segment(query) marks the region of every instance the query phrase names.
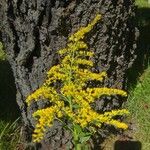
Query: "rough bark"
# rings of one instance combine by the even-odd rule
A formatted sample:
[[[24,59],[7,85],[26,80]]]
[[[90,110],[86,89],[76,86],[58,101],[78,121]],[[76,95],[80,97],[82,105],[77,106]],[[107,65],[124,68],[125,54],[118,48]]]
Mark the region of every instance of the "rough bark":
[[[40,86],[43,82],[45,78],[46,72],[50,67],[59,62],[59,58],[56,52],[61,48],[65,47],[68,36],[82,26],[86,26],[95,16],[98,13],[102,14],[103,18],[95,27],[93,31],[88,34],[86,38],[90,48],[95,52],[94,63],[95,61],[95,69],[100,71],[105,70],[108,72],[109,80],[105,81],[105,85],[111,87],[124,88],[126,81],[125,75],[128,68],[131,66],[135,59],[136,37],[136,29],[134,25],[135,9],[133,0],[54,0],[1,0],[0,6],[1,36],[4,43],[9,62],[12,68],[14,74],[17,92],[17,102],[21,111],[24,123],[27,128],[27,133],[31,133],[35,123],[31,115],[38,108],[43,108],[46,104],[40,102],[29,108],[28,109],[25,101],[26,97]],[[67,142],[69,138],[69,134],[63,131],[58,123],[48,132],[45,142],[47,144],[42,144],[42,149],[58,149]],[[104,109],[108,109],[119,106],[118,100],[112,100]],[[101,109],[105,106],[103,101],[96,103],[96,109]],[[49,145],[50,148],[43,147]],[[26,139],[30,140],[30,136]]]

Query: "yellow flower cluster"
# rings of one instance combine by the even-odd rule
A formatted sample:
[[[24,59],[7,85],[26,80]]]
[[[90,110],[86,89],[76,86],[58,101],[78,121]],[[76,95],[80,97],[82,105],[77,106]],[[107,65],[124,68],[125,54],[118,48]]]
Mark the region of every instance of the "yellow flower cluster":
[[[53,87],[47,88],[45,84],[45,87],[43,84],[43,86],[35,91],[34,94],[29,95],[27,99],[26,100],[27,104],[30,104],[32,100],[37,101],[41,98],[42,99],[50,99],[52,101],[57,101],[57,99],[59,99],[58,95],[56,91]]]
[[[79,29],[80,30],[76,32],[76,33],[69,37],[69,41],[73,42],[77,42],[83,39],[84,39],[86,33],[89,33],[93,28],[96,23],[101,19],[101,15],[99,14],[97,14],[93,21],[89,24],[88,23],[87,27],[83,27]]]
[[[102,123],[104,123],[112,125],[117,127],[118,128],[127,129],[128,126],[126,124],[113,119],[114,116],[118,115],[122,115],[130,113],[128,111],[124,109],[120,110],[114,110],[109,112],[109,116],[107,112],[103,114],[100,114],[96,112],[89,107],[83,108],[83,106],[80,110],[79,108],[74,118],[74,120],[77,124],[81,124],[79,125],[84,128],[90,125],[91,126],[95,124],[98,126],[101,126]]]
[[[62,49],[58,52],[61,56],[63,58],[59,65],[53,66],[47,73],[47,78],[43,85],[33,93],[27,97],[26,102],[30,105],[32,101],[37,101],[40,99],[47,99],[51,102],[51,106],[45,109],[38,110],[32,115],[37,118],[38,123],[36,125],[33,136],[34,142],[39,142],[43,138],[46,128],[52,126],[54,119],[58,119],[63,121],[63,117],[69,117],[69,121],[73,124],[77,124],[84,128],[89,129],[94,128],[95,125],[99,127],[104,123],[109,124],[115,126],[119,128],[126,129],[128,125],[112,118],[116,117],[114,116],[128,114],[128,111],[124,109],[120,110],[114,110],[100,114],[93,110],[90,105],[95,101],[95,99],[99,98],[104,95],[109,95],[107,96],[116,95],[127,96],[127,93],[125,91],[117,89],[103,87],[95,88],[89,88],[87,82],[93,80],[101,81],[108,76],[107,75],[106,72],[97,73],[91,72],[91,67],[94,65],[90,58],[95,54],[88,50],[87,44],[83,41],[85,34],[91,31],[96,23],[101,19],[101,15],[98,14],[95,18],[87,27],[83,27],[79,29],[76,33],[70,36],[66,48]],[[58,83],[61,83],[60,87],[56,86],[57,81],[61,81]]]
[[[57,105],[44,109],[41,110],[37,110],[33,115],[33,117],[38,117],[39,119],[38,118],[38,123],[36,124],[33,136],[34,139],[33,140],[34,142],[38,142],[43,139],[44,133],[46,129],[46,127],[51,127],[53,125],[53,121],[55,117],[56,114],[56,117],[62,117],[63,113],[62,115],[61,108],[64,107],[64,103],[63,102],[59,102],[59,101],[56,103]]]

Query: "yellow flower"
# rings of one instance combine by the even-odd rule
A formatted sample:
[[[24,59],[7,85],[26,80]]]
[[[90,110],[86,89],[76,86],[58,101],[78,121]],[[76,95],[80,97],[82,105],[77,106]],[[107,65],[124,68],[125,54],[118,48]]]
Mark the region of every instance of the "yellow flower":
[[[107,123],[112,125],[118,128],[125,129],[129,128],[128,127],[125,123],[120,122],[116,120],[110,120],[112,121],[108,121]]]
[[[96,132],[95,127],[96,126],[100,128],[102,124],[109,124],[119,128],[126,129],[127,125],[126,124],[114,119],[115,116],[128,114],[129,113],[126,109],[118,110],[114,110],[107,112],[102,113],[98,113],[91,108],[91,104],[98,98],[104,95],[109,95],[107,96],[116,95],[127,96],[127,93],[125,91],[117,89],[104,87],[96,87],[88,88],[88,82],[92,80],[95,81],[103,81],[104,78],[107,77],[107,73],[105,71],[100,73],[96,73],[91,71],[91,67],[94,65],[90,58],[94,55],[94,52],[88,51],[88,47],[87,43],[83,40],[86,34],[91,31],[96,23],[101,19],[101,15],[98,14],[92,22],[85,27],[81,27],[77,32],[70,36],[66,48],[62,49],[58,51],[62,58],[60,64],[54,66],[48,70],[46,79],[42,86],[26,98],[27,105],[31,105],[32,101],[44,100],[45,99],[49,100],[51,106],[38,110],[32,114],[37,121],[33,135],[33,142],[40,142],[43,138],[47,127],[52,127],[54,120],[57,119],[63,121],[62,117],[63,118],[69,118],[69,120],[72,125],[77,124],[84,129],[94,132]],[[57,82],[61,85],[58,88]]]
[[[92,22],[86,27],[82,27],[79,29],[80,30],[76,32],[76,33],[69,37],[69,41],[77,42],[78,41],[83,39],[86,33],[90,32],[96,23],[101,19],[101,15],[99,14],[97,15],[96,16]]]
[[[37,90],[33,93],[27,97],[26,101],[28,105],[30,105],[32,100],[37,101],[41,98],[42,99],[50,99],[52,101],[56,100],[57,99],[58,99],[57,93],[54,88],[50,87],[52,88],[45,87],[47,86],[43,86]]]

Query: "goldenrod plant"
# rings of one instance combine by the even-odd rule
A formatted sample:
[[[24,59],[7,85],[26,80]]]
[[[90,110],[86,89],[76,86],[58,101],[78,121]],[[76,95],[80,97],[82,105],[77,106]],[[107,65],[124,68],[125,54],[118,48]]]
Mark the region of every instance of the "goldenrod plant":
[[[47,127],[52,127],[54,120],[62,121],[72,133],[74,145],[76,150],[80,150],[83,145],[81,144],[87,145],[85,144],[96,131],[97,127],[101,128],[102,124],[107,124],[112,125],[118,128],[127,129],[128,126],[124,123],[113,118],[116,116],[124,115],[129,113],[126,109],[114,110],[108,112],[104,112],[100,114],[91,108],[91,104],[97,99],[105,95],[111,96],[112,95],[116,95],[127,96],[127,93],[125,91],[118,89],[103,87],[94,87],[89,86],[89,81],[97,81],[101,82],[104,78],[108,77],[106,72],[96,73],[92,72],[91,69],[93,67],[93,63],[91,59],[94,55],[94,52],[88,50],[88,46],[85,42],[84,38],[87,33],[89,33],[101,18],[101,14],[97,14],[93,21],[85,27],[81,27],[78,31],[69,37],[67,46],[63,49],[59,50],[58,52],[62,59],[61,60],[60,64],[53,66],[47,73],[47,78],[42,86],[33,93],[27,97],[26,101],[29,106],[33,101],[44,100],[46,99],[50,101],[51,106],[44,109],[40,109],[33,113],[33,117],[37,118],[37,123],[33,135],[33,142],[40,142],[43,138]],[[68,121],[66,124],[66,118]]]

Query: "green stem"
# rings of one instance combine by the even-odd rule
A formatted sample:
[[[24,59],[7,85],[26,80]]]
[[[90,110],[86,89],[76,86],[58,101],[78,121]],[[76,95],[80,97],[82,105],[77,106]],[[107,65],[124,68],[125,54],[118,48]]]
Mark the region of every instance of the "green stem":
[[[75,150],[81,150],[81,144],[79,142],[79,136],[76,130],[74,123],[73,124],[73,138],[74,142]]]
[[[81,150],[81,144],[75,144],[75,150]]]

